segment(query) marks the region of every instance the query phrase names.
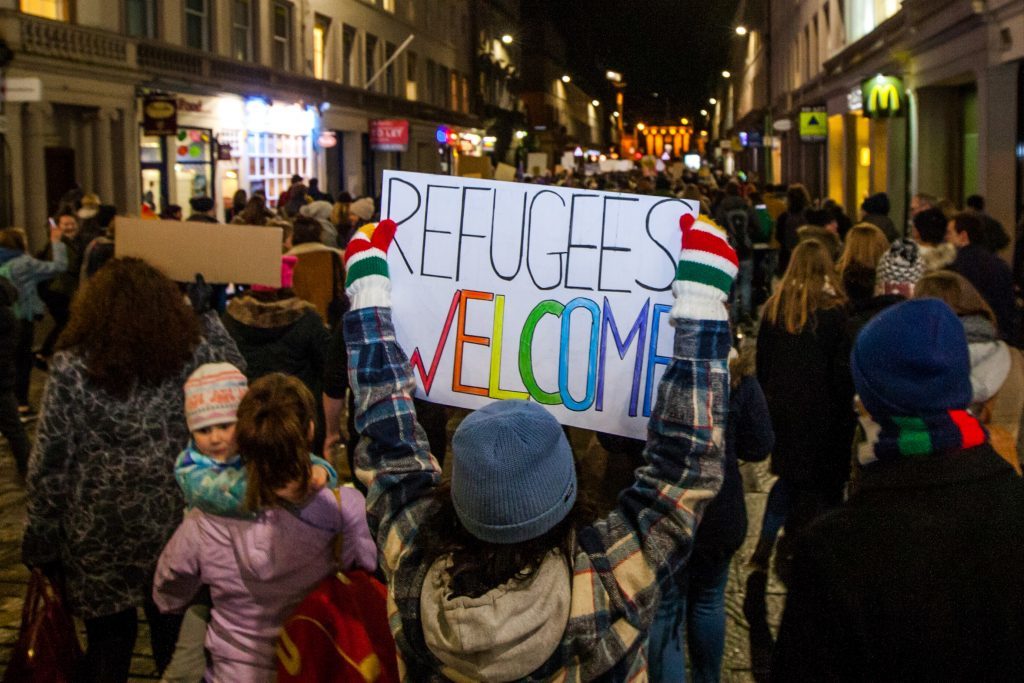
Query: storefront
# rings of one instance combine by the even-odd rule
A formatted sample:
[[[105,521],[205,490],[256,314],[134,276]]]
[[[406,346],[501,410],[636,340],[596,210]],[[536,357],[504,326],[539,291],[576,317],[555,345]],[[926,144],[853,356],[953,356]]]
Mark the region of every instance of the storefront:
[[[198,196],[209,196],[215,199],[219,218],[223,218],[237,190],[265,193],[270,207],[275,208],[280,194],[289,187],[293,174],[307,179],[323,174],[322,154],[315,143],[320,134],[318,110],[314,107],[227,95],[217,97],[178,95],[175,100],[177,124],[161,135],[147,135],[144,127],[140,136],[140,160],[142,180],[142,201],[158,211],[168,204],[182,205],[187,215],[189,199]]]

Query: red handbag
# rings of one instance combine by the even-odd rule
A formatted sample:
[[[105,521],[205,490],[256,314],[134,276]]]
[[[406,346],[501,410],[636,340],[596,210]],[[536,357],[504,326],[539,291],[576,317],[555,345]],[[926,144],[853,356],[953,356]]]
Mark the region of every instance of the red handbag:
[[[39,568],[33,568],[23,608],[21,625],[18,638],[9,664],[2,683],[70,683],[74,678],[77,665],[82,653],[72,618],[65,608],[56,589]]]

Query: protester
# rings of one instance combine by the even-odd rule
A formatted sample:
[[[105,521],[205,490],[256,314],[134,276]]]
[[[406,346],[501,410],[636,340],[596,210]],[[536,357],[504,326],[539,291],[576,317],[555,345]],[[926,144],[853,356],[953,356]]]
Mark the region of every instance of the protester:
[[[229,212],[228,213],[228,222],[233,222],[234,217],[238,215],[246,208],[248,201],[248,197],[246,191],[243,189],[239,189],[234,194],[232,198],[232,204]]]
[[[349,212],[348,216],[349,226],[349,231],[345,243],[351,238],[356,229],[370,221],[373,217],[376,211],[373,199],[369,197],[363,197],[352,202],[349,206]],[[345,244],[343,244],[339,241],[339,247],[344,248]]]
[[[780,247],[778,268],[784,272],[788,266],[790,256],[798,241],[798,229],[806,224],[806,212],[810,205],[810,197],[806,188],[801,184],[793,184],[786,190],[786,211],[779,216],[776,222],[776,234]]]
[[[846,300],[825,247],[814,239],[799,244],[777,291],[766,304],[757,342],[757,375],[766,396],[776,438],[771,458],[771,471],[779,477],[769,495],[759,540],[749,564],[756,570],[766,571],[779,529],[785,525],[787,544],[800,528],[820,512],[840,502],[843,486],[848,477],[850,452],[853,431],[852,392],[848,364],[850,343],[847,330]]]
[[[806,528],[797,542],[784,613],[771,668],[772,681],[1020,680],[1024,675],[1024,620],[1023,543],[1024,482],[993,450],[979,422],[967,410],[972,400],[968,347],[963,326],[945,303],[927,299],[904,302],[880,314],[862,331],[852,355],[853,378],[868,419],[876,425],[874,444],[849,502]]]
[[[848,234],[844,250],[838,265],[839,274],[844,292],[848,299],[848,337],[852,341],[867,322],[885,308],[908,297],[900,291],[890,292],[876,286],[882,275],[879,271],[883,260],[889,255],[891,249],[903,244],[903,240],[897,240],[890,246],[881,230],[871,224],[863,223],[852,228]],[[901,286],[896,281],[889,281],[890,289],[899,290]],[[883,277],[896,278],[897,274],[887,273]],[[911,241],[910,246],[917,249]]]
[[[911,199],[910,207],[911,219],[915,218],[920,213],[930,209],[937,208],[938,201],[935,196],[925,193],[916,193]]]
[[[897,239],[899,235],[893,222],[889,216],[890,208],[890,201],[886,193],[882,192],[871,195],[861,203],[862,214],[861,221],[872,224],[882,230],[887,240],[891,242]]]
[[[343,253],[327,246],[320,241],[323,230],[322,223],[312,218],[300,215],[294,222],[291,248],[285,253],[298,258],[293,275],[293,289],[298,297],[314,305],[325,324],[331,328],[338,324],[348,305],[344,284],[345,276],[342,259]]]
[[[58,337],[68,322],[72,300],[78,289],[80,272],[85,248],[88,242],[83,241],[78,216],[69,212],[62,212],[55,219],[61,231],[61,240],[66,248],[68,265],[66,269],[39,286],[39,295],[45,304],[53,321],[53,325],[35,356],[36,363],[45,368]],[[53,259],[53,243],[48,243],[46,247],[37,254],[38,259],[49,261]],[[99,212],[99,206],[95,212],[89,211],[89,221],[94,221]]]
[[[266,208],[265,198],[260,195],[254,195],[248,199],[244,208],[238,213],[234,217],[231,222],[237,225],[244,225],[263,226],[267,225],[269,220],[273,217],[273,213]]]
[[[734,290],[734,300],[730,309],[731,318],[735,321],[749,321],[752,311],[753,238],[760,230],[760,221],[752,205],[741,195],[739,182],[731,181],[725,185],[725,196],[716,209],[715,221],[727,231],[730,244],[736,251],[739,262],[739,268]]]
[[[1020,472],[1020,457],[1024,452],[1024,356],[1020,350],[1009,346],[999,338],[994,313],[978,292],[965,278],[953,272],[941,271],[926,276],[920,281],[917,296],[938,298],[946,302],[959,317],[965,328],[971,367],[972,402],[970,411],[979,418],[989,432],[993,448]]]
[[[299,257],[283,255],[280,286],[256,285],[242,295],[234,298],[228,303],[224,324],[247,363],[246,373],[250,382],[273,372],[280,372],[299,378],[316,398],[322,394],[325,354],[329,335],[315,307],[310,303],[298,298],[292,288],[294,269]],[[317,405],[315,452],[321,452],[324,437],[321,407]]]
[[[19,322],[19,331],[15,357],[15,378],[14,389],[20,415],[27,419],[35,416],[28,400],[33,359],[32,347],[34,342],[35,322],[42,317],[46,310],[38,292],[38,285],[66,271],[68,263],[67,248],[62,239],[62,232],[58,225],[51,225],[49,236],[52,247],[52,261],[42,261],[27,254],[27,238],[22,230],[11,228],[0,230],[0,276],[9,280],[17,288],[18,296],[14,309],[15,315]]]
[[[329,204],[333,203],[331,195],[321,190],[319,186],[319,179],[315,178],[309,179],[308,193],[314,202],[323,201]]]
[[[926,267],[922,252],[922,248],[914,239],[903,237],[893,242],[880,259],[876,271],[877,293],[883,295],[897,295],[907,299],[912,296],[916,284],[925,273]]]
[[[216,216],[216,209],[214,201],[210,196],[197,196],[191,198],[189,201],[192,213],[186,221],[191,222],[218,223]]]
[[[326,489],[311,494],[312,465],[308,450],[315,414],[314,398],[298,379],[274,372],[254,382],[237,410],[237,445],[244,454],[247,473],[246,508],[258,513],[252,520],[209,514],[199,509],[191,510],[161,553],[153,588],[153,599],[165,613],[186,609],[205,584],[210,588],[213,606],[205,643],[211,656],[205,679],[259,683],[276,679],[275,640],[286,617],[321,580],[339,569],[357,567],[372,571],[376,569],[376,549],[367,528],[364,496],[352,488]],[[337,559],[333,544],[340,535],[342,545]]]
[[[393,337],[386,253],[397,227],[391,220],[356,235],[346,253],[351,310],[344,319],[350,371],[357,408],[356,424],[366,441],[357,452],[357,473],[370,490],[368,512],[389,585],[389,602],[399,610],[391,625],[405,667],[423,678],[434,672],[463,679],[513,680],[524,676],[589,680],[605,674],[621,681],[645,675],[644,643],[659,597],[685,563],[698,517],[721,484],[721,457],[708,429],[725,425],[725,395],[714,388],[726,380],[724,361],[729,342],[725,300],[737,267],[734,253],[717,229],[688,215],[682,218],[683,246],[673,290],[677,298],[670,316],[676,326],[675,354],[662,379],[642,466],[634,485],[622,493],[619,506],[605,521],[591,525],[578,518],[576,476],[570,447],[557,421],[538,403],[509,400],[495,402],[465,418],[455,433],[451,484],[442,487],[439,467],[429,454],[411,407],[412,370]]]
[[[16,364],[16,357],[20,332],[20,322],[15,314],[14,308],[18,301],[18,289],[5,277],[0,277],[0,431],[7,440],[14,462],[18,478],[22,481],[26,475],[30,449],[30,444],[19,415],[18,402],[15,392]]]
[[[182,207],[176,204],[171,204],[166,206],[159,216],[161,220],[183,221],[183,212]]]
[[[732,557],[744,542],[747,528],[747,514],[738,461],[761,462],[767,457],[775,441],[765,397],[756,379],[754,346],[749,345],[738,353],[731,354],[729,363],[730,377],[729,415],[725,443],[724,479],[720,492],[708,506],[695,536],[692,555],[685,569],[677,578],[677,586],[663,594],[656,619],[651,626],[649,652],[651,681],[685,683],[687,668],[683,655],[683,641],[687,645],[690,679],[693,683],[716,683],[720,680],[726,630],[725,591]]]
[[[168,664],[181,618],[161,616],[150,598],[152,577],[160,551],[180,521],[183,504],[169,464],[188,437],[180,393],[184,380],[199,364],[222,361],[244,363],[223,328],[212,327],[213,336],[203,340],[200,321],[185,302],[176,285],[152,267],[137,259],[114,259],[89,280],[72,307],[72,315],[52,361],[28,476],[28,522],[23,541],[23,559],[28,566],[38,567],[65,588],[68,608],[85,622],[87,647],[82,669],[84,681],[123,681],[127,678],[137,631],[136,608],[143,607],[148,619],[152,651],[159,672]]]
[[[985,212],[985,200],[981,195],[975,194],[968,197],[965,202],[967,211],[974,214],[981,221],[984,235],[983,246],[992,253],[999,252],[1010,244],[1009,236],[1001,223]]]
[[[1015,332],[1017,311],[1014,298],[1013,277],[1006,262],[993,254],[984,246],[985,238],[982,222],[977,216],[969,213],[959,213],[947,225],[946,240],[957,248],[957,256],[949,268],[965,277],[978,291],[995,313],[1000,334],[1005,340]]]
[[[318,222],[321,228],[321,233],[319,241],[329,247],[338,247],[338,232],[331,220],[332,206],[328,201],[317,200],[304,206],[299,209],[299,215],[312,219]]]

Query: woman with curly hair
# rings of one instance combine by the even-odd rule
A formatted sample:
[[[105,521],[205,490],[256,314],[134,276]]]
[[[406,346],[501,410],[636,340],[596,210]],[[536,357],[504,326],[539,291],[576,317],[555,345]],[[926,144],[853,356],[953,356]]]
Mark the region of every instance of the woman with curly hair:
[[[201,364],[221,361],[240,362],[239,353],[220,325],[206,325],[208,339],[203,338],[203,325],[172,281],[139,259],[114,259],[89,279],[73,304],[69,323],[58,341],[44,397],[35,447],[28,468],[28,524],[23,541],[23,560],[29,566],[42,568],[64,590],[69,608],[86,622],[87,644],[82,681],[126,681],[137,632],[137,607],[143,607],[148,618],[154,658],[162,671],[173,651],[181,616],[161,615],[151,600],[152,579],[159,554],[181,520],[184,504],[172,472],[176,454],[189,437],[180,390],[186,378]]]

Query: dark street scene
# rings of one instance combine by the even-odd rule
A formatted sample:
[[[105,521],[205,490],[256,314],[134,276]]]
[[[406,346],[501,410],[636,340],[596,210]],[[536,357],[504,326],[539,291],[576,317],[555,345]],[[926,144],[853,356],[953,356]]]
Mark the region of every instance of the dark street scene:
[[[0,0],[0,683],[294,683],[503,682],[739,683],[1024,680],[1024,3],[1015,0],[79,0]]]

